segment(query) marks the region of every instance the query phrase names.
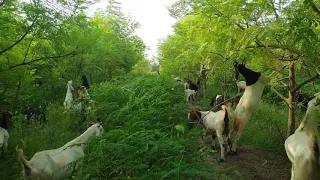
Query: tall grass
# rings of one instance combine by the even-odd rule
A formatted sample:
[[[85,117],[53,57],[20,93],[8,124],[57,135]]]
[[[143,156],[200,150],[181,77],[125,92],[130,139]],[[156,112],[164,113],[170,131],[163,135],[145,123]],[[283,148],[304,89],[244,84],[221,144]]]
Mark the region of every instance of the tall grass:
[[[180,179],[200,177],[213,172],[204,160],[202,154],[198,149],[199,146],[197,142],[199,131],[187,131],[188,121],[186,111],[187,107],[184,101],[184,93],[183,86],[176,84],[172,79],[153,75],[143,76],[127,77],[119,79],[112,83],[108,83],[93,90],[94,98],[99,102],[97,107],[99,116],[103,118],[104,126],[107,132],[100,141],[92,144],[92,148],[81,169],[77,173],[76,178],[91,179],[99,178],[110,179]]]
[[[44,150],[58,148],[78,136],[85,131],[88,121],[94,121],[98,118],[102,119],[105,132],[103,136],[94,140],[87,149],[87,155],[80,168],[72,178],[77,179],[189,179],[199,178],[208,179],[214,175],[211,167],[204,159],[205,150],[199,149],[198,138],[201,131],[197,130],[188,131],[187,127],[188,123],[187,116],[187,106],[184,100],[184,93],[183,86],[178,84],[168,77],[162,77],[155,75],[130,75],[102,85],[92,86],[90,94],[96,102],[93,113],[89,114],[86,122],[81,122],[80,112],[73,110],[67,113],[63,113],[62,101],[48,106],[47,122],[43,125],[34,124],[29,126],[24,123],[24,116],[14,117],[14,128],[10,131],[9,152],[1,159],[0,168],[1,179],[21,179],[21,168],[16,157],[16,147],[24,148],[24,153],[27,159],[31,159],[34,153]]]

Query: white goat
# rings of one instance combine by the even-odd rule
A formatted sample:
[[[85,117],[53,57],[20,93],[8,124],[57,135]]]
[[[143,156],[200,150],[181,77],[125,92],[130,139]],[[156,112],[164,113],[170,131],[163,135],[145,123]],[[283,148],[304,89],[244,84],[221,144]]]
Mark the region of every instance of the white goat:
[[[245,90],[246,84],[246,82],[244,81],[240,81],[237,83],[238,93],[236,94],[240,94],[241,92],[241,90]]]
[[[69,82],[68,80],[67,87],[67,91],[65,99],[64,104],[65,111],[69,110],[71,108],[73,99],[72,90],[74,90],[73,86],[72,85],[72,80],[70,80]]]
[[[99,136],[105,131],[100,123],[96,123],[90,127],[81,135],[75,139],[69,142],[63,146],[57,149],[49,150],[42,151],[35,154],[29,162],[24,158],[22,149],[18,149],[18,158],[23,168],[24,179],[38,180],[43,179],[47,180],[66,179],[72,174],[73,170],[78,168],[79,164],[77,161],[82,159],[85,155],[84,150],[87,145],[93,136]],[[69,167],[74,164],[75,164],[72,169]]]
[[[8,145],[9,135],[7,130],[1,127],[0,128],[0,154],[1,156],[2,150],[5,152],[7,152]]]
[[[243,132],[246,127],[251,116],[258,106],[260,102],[265,85],[267,85],[270,79],[257,72],[255,72],[245,67],[245,65],[241,64],[238,67],[238,63],[235,63],[236,72],[238,71],[245,77],[246,83],[246,87],[244,93],[240,99],[239,103],[238,103],[234,112],[232,112],[234,119],[234,129],[230,132],[229,137],[232,143],[231,151],[236,154],[237,144]],[[229,147],[228,150],[229,152]]]
[[[229,120],[229,114],[227,110],[227,105],[230,109],[232,104],[233,103],[229,103],[226,105],[222,105],[222,110],[216,112],[208,111],[192,111],[188,113],[188,119],[192,121],[201,120],[205,128],[205,132],[204,135],[211,134],[212,136],[212,145],[214,148],[215,142],[215,134],[218,138],[218,139],[221,150],[220,162],[223,162],[225,159],[225,153],[228,142],[229,144],[229,140],[228,136],[229,132],[232,128],[232,124]]]
[[[186,94],[186,100],[187,102],[191,102],[195,101],[196,97],[196,91],[195,90],[187,89],[185,90]]]
[[[7,130],[12,127],[12,121],[11,123],[12,113],[10,112],[2,112],[0,118],[0,156],[2,152],[2,151],[7,152],[9,136],[9,134]]]
[[[189,89],[189,83],[187,82],[185,82],[184,85],[185,90]]]
[[[289,159],[292,163],[291,176],[291,180],[320,180],[320,156],[318,140],[319,139],[318,134],[317,127],[314,121],[320,120],[320,92],[316,98],[312,99],[308,104],[308,108],[306,113],[300,125],[297,129],[294,134],[288,137],[285,142],[285,147],[287,155]]]

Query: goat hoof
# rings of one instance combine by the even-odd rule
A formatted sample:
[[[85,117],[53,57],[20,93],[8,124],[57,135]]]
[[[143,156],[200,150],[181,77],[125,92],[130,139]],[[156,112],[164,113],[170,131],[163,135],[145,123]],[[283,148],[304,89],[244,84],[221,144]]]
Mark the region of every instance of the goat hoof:
[[[219,162],[222,163],[226,160],[220,158]]]

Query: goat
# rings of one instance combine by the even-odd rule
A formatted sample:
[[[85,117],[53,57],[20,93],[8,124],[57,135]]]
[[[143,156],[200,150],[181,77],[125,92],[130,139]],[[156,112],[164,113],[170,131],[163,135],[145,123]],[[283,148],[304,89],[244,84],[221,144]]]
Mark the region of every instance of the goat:
[[[269,84],[270,78],[263,76],[260,72],[256,72],[249,69],[245,67],[243,63],[238,65],[238,61],[234,61],[234,66],[236,74],[236,78],[237,80],[240,72],[245,78],[246,87],[244,93],[240,99],[239,103],[238,103],[234,112],[232,111],[234,118],[234,129],[230,132],[229,137],[232,143],[231,150],[234,154],[237,154],[236,147],[237,149],[237,144],[244,130],[245,129],[252,114],[256,109],[260,102],[265,85]]]
[[[308,107],[305,115],[300,125],[297,129],[294,134],[293,134],[287,138],[284,144],[287,155],[292,164],[291,173],[291,180],[320,180],[320,153],[318,141],[319,140],[317,127],[314,121],[319,120],[320,118],[320,92],[318,95],[308,103]]]
[[[199,90],[200,80],[198,80],[197,84],[193,83],[190,79],[188,80],[187,80],[186,84],[187,82],[187,89],[190,89],[195,91],[196,92]],[[186,88],[186,85],[185,86]]]
[[[80,100],[88,98],[90,98],[89,94],[85,86],[81,86],[83,87],[79,87],[77,93],[78,93],[78,97]]]
[[[2,148],[4,152],[7,152],[9,136],[8,129],[12,127],[12,121],[11,123],[12,113],[10,112],[2,112],[0,118],[0,155],[1,153]]]
[[[216,112],[208,111],[190,111],[188,114],[188,119],[192,121],[201,121],[205,128],[205,132],[204,135],[211,134],[212,136],[212,147],[214,147],[215,141],[215,136],[217,136],[221,150],[220,161],[221,162],[225,161],[225,153],[227,145],[228,144],[230,143],[228,138],[229,132],[232,128],[232,124],[229,120],[229,113],[227,109],[227,107],[231,108],[232,104],[232,102],[230,102],[226,105],[222,105],[222,110]]]
[[[68,80],[67,87],[67,91],[65,99],[64,104],[65,111],[69,110],[71,108],[73,99],[72,90],[74,90],[73,86],[72,85],[72,80],[70,80],[69,82]]]
[[[18,159],[20,162],[23,169],[23,174],[25,179],[37,180],[42,179],[50,180],[59,179],[67,179],[72,173],[79,165],[78,161],[82,159],[85,155],[84,151],[87,145],[93,136],[100,136],[103,134],[104,130],[101,123],[96,123],[90,127],[81,135],[75,139],[69,142],[63,146],[57,149],[49,150],[38,152],[32,157],[30,161],[26,160],[23,155],[23,149],[17,149],[18,155]],[[74,163],[73,169],[69,168]]]
[[[196,99],[196,91],[188,89],[186,91],[185,89],[186,95],[186,101],[189,102],[194,102]]]
[[[223,95],[217,95],[216,97],[212,99],[210,105],[213,106],[215,102],[216,106],[217,105],[223,102],[228,98]],[[221,107],[220,105],[219,108]]]

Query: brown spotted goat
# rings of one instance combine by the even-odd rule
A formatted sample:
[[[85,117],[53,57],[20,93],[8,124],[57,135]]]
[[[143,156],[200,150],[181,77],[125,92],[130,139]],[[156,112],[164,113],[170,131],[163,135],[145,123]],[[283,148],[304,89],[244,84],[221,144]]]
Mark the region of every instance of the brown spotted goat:
[[[215,138],[217,135],[221,151],[220,162],[223,162],[225,159],[225,153],[227,145],[229,141],[228,136],[229,132],[232,128],[232,122],[229,122],[229,114],[227,111],[227,107],[231,108],[232,104],[231,102],[226,105],[222,105],[222,110],[216,112],[208,111],[194,111],[194,110],[188,113],[188,119],[192,121],[199,121],[204,125],[205,129],[205,134],[203,135],[211,134],[212,136],[212,146],[214,147]]]

